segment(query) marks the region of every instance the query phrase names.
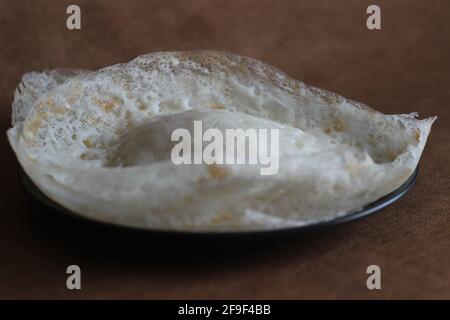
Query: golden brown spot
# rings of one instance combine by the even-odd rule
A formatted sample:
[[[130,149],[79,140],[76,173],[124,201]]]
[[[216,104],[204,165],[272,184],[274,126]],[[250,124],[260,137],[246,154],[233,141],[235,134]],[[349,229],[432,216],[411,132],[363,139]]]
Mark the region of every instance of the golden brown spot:
[[[420,140],[420,130],[418,129],[416,129],[415,134],[415,136],[414,136],[417,142],[421,141]]]
[[[94,146],[93,142],[91,142],[93,141],[89,139],[85,139],[84,138],[83,143],[87,148],[93,148]]]
[[[393,161],[397,158],[397,153],[392,150],[388,150],[386,153],[387,159],[392,162]]]
[[[220,110],[224,109],[224,105],[219,103],[211,103],[213,104],[209,104],[208,107],[211,109]]]
[[[81,85],[79,81],[77,81],[71,85],[71,92],[67,99],[67,101],[69,104],[73,104],[80,98],[81,94]]]
[[[94,154],[82,153],[79,158],[83,160],[91,160],[98,159],[98,157]]]
[[[50,112],[58,114],[65,114],[68,110],[68,109],[56,104],[55,100],[51,98],[45,102],[45,104]]]
[[[215,179],[220,180],[221,180],[227,177],[230,173],[226,168],[215,164],[208,166],[208,174]]]
[[[65,114],[68,110],[68,109],[56,104],[56,103],[53,98],[49,98],[48,100],[42,101],[38,103],[37,108],[37,112],[44,118],[48,117],[47,116],[47,111],[50,111],[51,113],[58,114]]]
[[[142,111],[147,109],[146,105],[141,101],[138,101],[137,105],[138,109]]]
[[[54,112],[52,113],[60,114],[64,114],[69,110],[65,108],[60,106],[57,106],[53,109],[50,110]]]
[[[34,135],[35,135],[37,131],[41,128],[42,124],[41,118],[39,115],[35,115],[33,118],[26,122],[25,131],[31,132],[33,136]]]
[[[346,124],[342,122],[339,118],[336,118],[335,123],[334,121],[333,129],[336,131],[343,131],[347,128]]]
[[[123,101],[119,98],[115,97],[111,99],[107,100],[105,100],[99,99],[94,97],[93,99],[94,103],[100,107],[106,112],[112,112],[115,108],[123,103]]]
[[[211,221],[212,224],[218,224],[232,220],[233,216],[232,213],[228,212],[223,212],[219,213],[212,218]]]
[[[78,99],[80,97],[73,95],[71,97],[70,95],[67,99],[67,102],[70,104],[74,104]]]
[[[331,133],[331,128],[328,127],[323,130],[326,135],[327,133],[327,135]]]
[[[293,79],[289,79],[288,81],[289,83],[289,87],[296,91],[300,89],[300,84],[297,80]]]

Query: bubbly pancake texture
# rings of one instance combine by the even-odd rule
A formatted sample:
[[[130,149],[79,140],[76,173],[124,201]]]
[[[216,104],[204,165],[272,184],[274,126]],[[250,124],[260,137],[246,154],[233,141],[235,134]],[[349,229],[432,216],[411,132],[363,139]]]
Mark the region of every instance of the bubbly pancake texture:
[[[71,211],[91,219],[145,229],[191,231],[241,231],[274,229],[315,223],[351,213],[391,192],[403,184],[416,168],[435,117],[418,121],[416,114],[400,115],[386,115],[330,92],[309,86],[260,61],[230,53],[211,51],[153,53],[141,56],[127,63],[110,66],[96,71],[60,69],[26,74],[16,92],[13,104],[13,127],[8,130],[8,138],[24,170],[47,196]],[[259,165],[192,164],[175,165],[171,160],[171,133],[179,127],[192,131],[193,121],[199,121],[207,128],[216,128],[222,131],[231,128],[276,128],[280,130],[279,172],[271,176],[260,175]]]

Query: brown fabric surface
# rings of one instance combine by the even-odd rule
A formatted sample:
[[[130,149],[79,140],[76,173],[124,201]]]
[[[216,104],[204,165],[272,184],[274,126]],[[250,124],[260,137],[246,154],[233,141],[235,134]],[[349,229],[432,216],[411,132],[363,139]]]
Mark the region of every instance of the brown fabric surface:
[[[449,157],[450,111],[450,1],[399,0],[377,1],[382,10],[382,31],[370,31],[365,28],[366,8],[372,1],[225,0],[155,1],[76,1],[82,8],[82,31],[68,31],[65,25],[66,7],[74,1],[12,1],[0,0],[0,65],[1,149],[0,298],[334,298],[450,298],[450,215],[449,208],[450,172]],[[84,240],[88,232],[81,228],[70,233],[46,214],[20,187],[17,176],[17,161],[6,140],[5,132],[10,125],[10,107],[15,87],[23,74],[30,71],[61,67],[98,68],[105,65],[126,61],[140,54],[153,51],[193,49],[208,48],[235,52],[262,60],[309,84],[327,89],[372,106],[385,113],[408,113],[417,110],[422,117],[438,116],[422,158],[417,183],[404,198],[376,215],[332,229],[261,248],[222,251],[190,248],[168,249],[167,253],[155,253],[155,248],[164,246],[161,242],[141,243],[140,250],[127,250],[128,241],[121,249],[101,247]],[[66,266],[77,263],[82,269],[82,291],[66,290]],[[366,287],[366,267],[373,263],[382,268],[382,290],[369,291]]]

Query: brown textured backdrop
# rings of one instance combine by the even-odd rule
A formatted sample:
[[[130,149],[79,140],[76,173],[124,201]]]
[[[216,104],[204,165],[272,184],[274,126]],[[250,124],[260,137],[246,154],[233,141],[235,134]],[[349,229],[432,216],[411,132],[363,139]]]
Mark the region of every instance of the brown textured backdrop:
[[[375,1],[382,7],[382,31],[370,31],[365,28],[366,8],[373,1],[224,0],[156,1],[12,1],[0,0],[0,63],[1,151],[0,298],[378,298],[450,298],[450,172],[449,157],[450,111],[450,1],[437,1]],[[59,223],[53,222],[19,186],[16,171],[17,163],[4,134],[9,125],[13,92],[22,75],[28,71],[59,67],[95,68],[128,60],[142,53],[164,50],[198,49],[199,48],[221,49],[251,56],[276,66],[290,75],[307,83],[340,93],[345,96],[368,104],[385,113],[407,113],[417,110],[422,117],[435,115],[439,117],[433,128],[421,162],[420,174],[415,186],[403,199],[377,215],[324,232],[294,239],[274,246],[232,252],[184,249],[155,254],[155,248],[164,246],[161,242],[142,243],[139,250],[123,250],[128,241],[120,249],[100,247],[83,240],[88,232],[81,228],[67,234]],[[70,264],[79,264],[83,272],[83,290],[76,292],[65,289],[65,267]],[[368,291],[365,286],[365,269],[372,263],[382,267],[382,291]],[[78,3],[82,10],[82,31],[70,31],[65,28],[66,6]]]

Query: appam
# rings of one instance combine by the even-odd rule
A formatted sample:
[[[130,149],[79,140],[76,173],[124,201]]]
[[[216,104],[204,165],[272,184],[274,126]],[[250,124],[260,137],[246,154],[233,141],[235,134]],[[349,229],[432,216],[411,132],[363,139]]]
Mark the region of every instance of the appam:
[[[50,199],[70,211],[93,220],[142,229],[202,232],[261,231],[312,225],[345,217],[393,192],[410,179],[417,166],[435,117],[419,120],[417,114],[387,115],[331,92],[309,86],[260,61],[230,53],[211,51],[153,53],[141,56],[127,63],[110,66],[96,71],[60,69],[26,74],[17,88],[13,104],[12,127],[6,133],[23,169],[37,187]],[[243,129],[259,127],[277,127],[280,131],[279,173],[269,176],[260,175],[259,165],[176,165],[171,161],[170,152],[173,145],[169,134],[178,128],[190,128],[193,120],[201,120],[207,127],[223,129],[232,124]]]

